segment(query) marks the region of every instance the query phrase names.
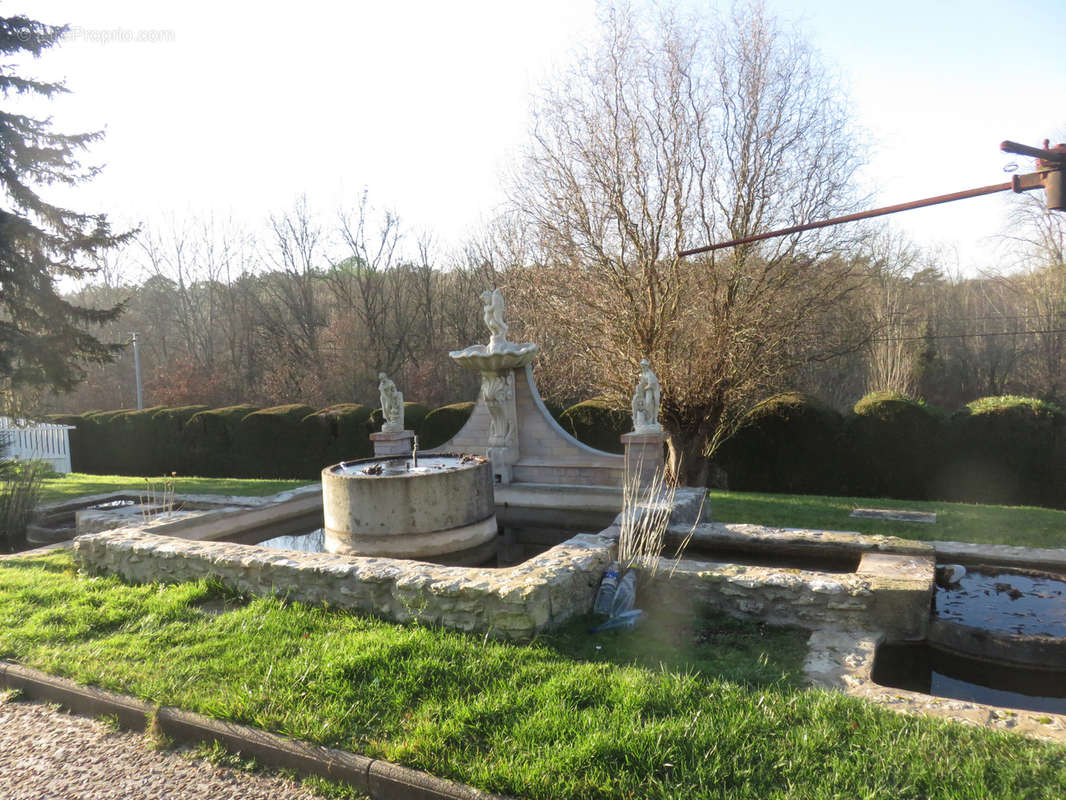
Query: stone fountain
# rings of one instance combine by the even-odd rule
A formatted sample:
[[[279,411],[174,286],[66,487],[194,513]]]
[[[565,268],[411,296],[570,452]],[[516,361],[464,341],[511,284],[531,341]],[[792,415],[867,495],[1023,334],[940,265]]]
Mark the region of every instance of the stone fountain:
[[[417,467],[411,458],[374,458],[328,466],[322,473],[324,534],[325,550],[330,553],[422,560],[458,565],[477,565],[494,556],[498,531],[495,514],[491,463],[480,456],[431,456],[418,459]]]
[[[512,483],[514,465],[519,459],[518,416],[516,401],[516,381],[514,371],[532,363],[538,351],[538,346],[531,342],[519,344],[509,342],[506,338],[508,327],[503,318],[504,306],[502,295],[498,289],[482,292],[484,322],[491,332],[488,346],[477,344],[448,354],[461,366],[481,373],[482,381],[479,397],[489,411],[488,454],[498,481],[505,484]]]
[[[419,458],[416,436],[404,427],[403,395],[385,373],[379,374],[379,389],[384,420],[381,433],[373,434],[375,458],[342,463],[325,468],[322,473],[324,537],[325,550],[332,553],[395,558],[422,559],[457,565],[478,565],[495,555],[497,530],[491,461],[478,455],[435,454]]]

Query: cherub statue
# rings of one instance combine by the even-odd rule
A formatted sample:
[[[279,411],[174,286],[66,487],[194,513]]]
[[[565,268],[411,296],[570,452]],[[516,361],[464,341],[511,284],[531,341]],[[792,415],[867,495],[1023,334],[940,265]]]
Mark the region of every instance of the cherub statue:
[[[632,415],[634,431],[638,433],[660,432],[662,428],[658,421],[658,415],[661,398],[661,388],[658,380],[650,368],[648,360],[644,358],[641,362],[641,372],[632,401]]]
[[[504,303],[502,294],[499,289],[482,291],[481,298],[483,305],[483,315],[484,321],[491,334],[489,347],[490,351],[496,346],[506,343],[506,338],[508,327],[503,318],[504,310]]]
[[[403,396],[394,383],[384,372],[379,372],[379,390],[383,419],[382,432],[401,432],[404,428],[404,403]]]

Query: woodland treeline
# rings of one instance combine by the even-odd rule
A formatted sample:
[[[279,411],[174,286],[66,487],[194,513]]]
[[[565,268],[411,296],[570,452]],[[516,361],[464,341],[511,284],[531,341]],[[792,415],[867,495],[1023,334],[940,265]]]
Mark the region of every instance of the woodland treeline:
[[[485,288],[500,285],[507,294],[511,339],[522,337],[523,317],[537,315],[537,303],[550,303],[550,283],[538,294],[538,276],[544,266],[515,225],[497,224],[457,252],[443,253],[430,241],[404,237],[395,214],[373,215],[364,200],[354,212],[324,220],[299,201],[289,213],[272,217],[258,235],[210,218],[143,227],[133,242],[109,257],[91,281],[70,296],[75,302],[101,308],[123,302],[125,313],[100,331],[103,341],[126,342],[137,332],[145,406],[305,403],[318,408],[343,401],[377,405],[377,373],[387,371],[409,399],[434,407],[476,397],[476,379],[449,361],[447,351],[485,340],[479,295]],[[1025,255],[999,275],[956,276],[934,258],[883,232],[871,231],[849,250],[815,260],[797,259],[796,270],[833,270],[844,260],[858,279],[850,292],[793,344],[799,366],[777,382],[776,389],[807,391],[843,412],[869,391],[893,390],[949,409],[981,397],[1014,393],[1062,403],[1066,390],[1066,272],[1060,248],[1020,241],[1014,251]],[[68,412],[136,407],[133,352],[129,347],[114,364],[88,366],[86,378],[73,392],[42,397],[43,411]],[[562,406],[601,393],[582,373],[581,356],[538,332],[542,353],[538,370],[542,393]]]

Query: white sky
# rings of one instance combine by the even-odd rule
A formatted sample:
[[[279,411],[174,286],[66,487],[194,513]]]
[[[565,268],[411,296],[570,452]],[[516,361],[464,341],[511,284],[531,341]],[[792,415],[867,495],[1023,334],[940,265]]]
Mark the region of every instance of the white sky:
[[[502,202],[500,174],[527,136],[528,94],[595,26],[595,0],[461,0],[366,2],[143,2],[116,0],[13,0],[0,8],[5,16],[21,12],[43,21],[71,24],[74,36],[31,66],[41,78],[65,77],[72,93],[47,108],[62,132],[106,128],[107,137],[87,159],[107,166],[100,177],[61,199],[82,211],[107,211],[114,219],[131,223],[208,212],[253,224],[291,206],[301,193],[326,216],[368,187],[373,205],[395,209],[410,232],[431,231],[443,246],[457,244]],[[952,0],[898,0],[889,4],[836,0],[766,0],[771,12],[795,21],[849,89],[855,115],[867,135],[872,157],[862,179],[878,206],[1005,181],[1003,166],[1014,160],[1026,172],[1033,162],[998,152],[1003,138],[1038,145],[1045,138],[1066,139],[1065,8],[1060,0],[1019,3]],[[1003,230],[1007,201],[1003,194],[895,216],[894,223],[921,244],[956,253],[966,274],[996,264],[995,235]],[[127,38],[158,30],[168,42],[114,41],[115,29]]]

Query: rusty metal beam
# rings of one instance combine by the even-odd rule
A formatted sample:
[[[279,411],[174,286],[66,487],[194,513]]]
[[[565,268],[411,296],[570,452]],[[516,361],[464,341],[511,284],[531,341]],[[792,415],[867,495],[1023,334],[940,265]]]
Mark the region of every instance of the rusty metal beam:
[[[1012,176],[1012,190],[1017,193],[1044,188],[1044,183],[1045,173],[1038,172]]]
[[[1054,149],[1048,148],[1048,140],[1045,140],[1045,146],[1043,149],[1022,144],[1007,140],[1000,143],[1000,149],[1005,152],[1032,157],[1045,161],[1066,164],[1066,152],[1060,149],[1063,146],[1059,145]]]
[[[781,236],[895,213],[1004,191],[1024,191],[1042,187],[1039,181],[1040,175],[1036,173],[1037,185],[1016,188],[1016,182],[1023,178],[1028,179],[1031,175],[1015,176],[1013,181],[928,198],[847,215],[811,223],[807,223],[764,233],[736,239],[707,246],[680,251],[679,257],[694,255],[727,247],[750,243]]]

